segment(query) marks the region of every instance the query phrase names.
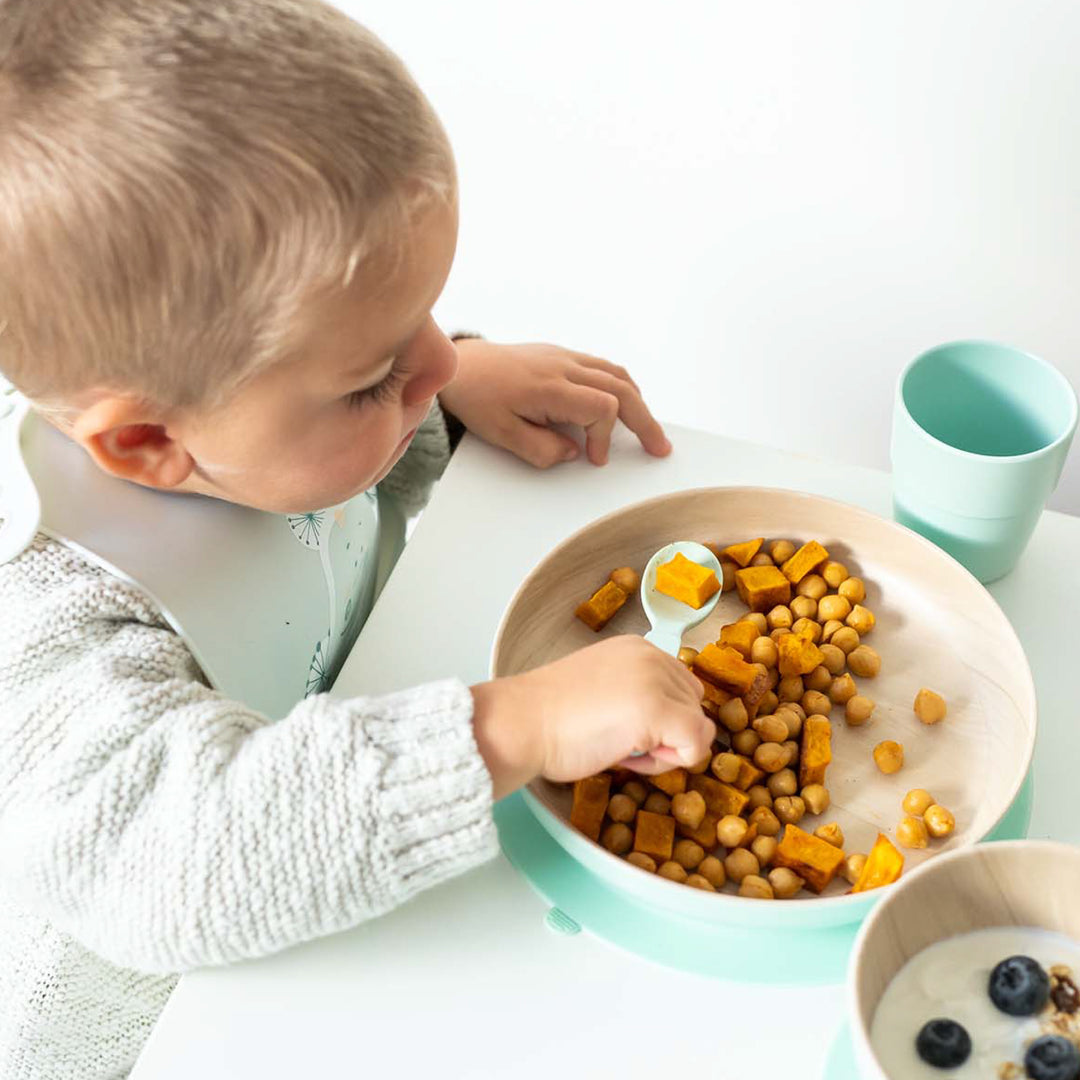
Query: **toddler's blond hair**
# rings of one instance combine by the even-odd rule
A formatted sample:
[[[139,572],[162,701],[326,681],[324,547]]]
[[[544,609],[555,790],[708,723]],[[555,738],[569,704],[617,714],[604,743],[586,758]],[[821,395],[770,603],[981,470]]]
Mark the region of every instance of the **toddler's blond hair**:
[[[345,282],[372,251],[392,250],[395,232],[423,198],[453,198],[455,181],[451,151],[438,119],[403,65],[375,36],[320,0],[0,0],[0,371],[42,407],[60,409],[76,395],[96,387],[133,394],[162,407],[184,409],[216,404],[247,377],[283,356],[301,304],[321,290]]]

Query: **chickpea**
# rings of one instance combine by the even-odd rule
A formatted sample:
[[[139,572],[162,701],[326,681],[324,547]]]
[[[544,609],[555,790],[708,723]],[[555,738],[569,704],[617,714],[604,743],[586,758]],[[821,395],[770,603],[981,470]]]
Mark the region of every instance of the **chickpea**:
[[[778,684],[780,677],[777,667],[770,667],[766,666],[766,688],[768,692],[773,692]],[[771,640],[771,638],[762,638],[758,640]],[[759,666],[757,663],[755,666]]]
[[[934,804],[934,797],[924,789],[910,789],[902,801],[902,808],[906,814],[918,817],[922,817],[930,806]]]
[[[822,641],[830,644],[834,636],[837,631],[843,628],[843,623],[834,619],[825,621],[823,626]]]
[[[796,703],[785,703],[778,708],[775,714],[783,719],[788,727],[788,739],[797,739],[801,733],[804,718],[801,706]]]
[[[632,849],[634,836],[633,832],[627,824],[616,822],[606,826],[600,838],[601,845],[608,850],[617,855],[624,855]]]
[[[750,787],[746,793],[749,799],[748,808],[753,811],[763,806],[769,808],[772,806],[772,797],[766,786],[757,784]]]
[[[771,689],[762,697],[758,710],[759,716],[766,715],[771,715],[775,713],[779,700],[776,694]]]
[[[730,814],[724,816],[717,822],[716,833],[718,842],[726,848],[736,848],[741,844],[749,829],[749,824],[745,819],[737,815]]]
[[[840,873],[850,884],[854,885],[863,869],[867,860],[867,855],[862,853],[854,853],[847,856],[840,869]]]
[[[723,560],[720,562],[722,575],[721,588],[721,594],[735,590],[736,586],[736,579],[735,575],[739,568],[734,562]]]
[[[834,679],[829,691],[830,700],[836,704],[845,704],[857,694],[857,687],[851,675],[846,673]]]
[[[778,628],[770,632],[769,636],[776,644],[784,636],[791,633],[790,628]]]
[[[884,740],[874,747],[873,756],[876,763],[881,772],[887,775],[893,774],[899,771],[903,765],[903,746],[894,740]]]
[[[777,667],[778,661],[778,651],[777,644],[768,636],[759,636],[753,643],[751,649],[751,660],[755,663],[760,663],[769,668]]]
[[[774,773],[779,771],[787,765],[790,759],[789,752],[784,745],[773,742],[763,742],[755,750],[753,756],[754,764],[760,769],[767,773]]]
[[[636,815],[638,809],[638,805],[635,800],[625,793],[612,795],[609,801],[607,814],[612,821],[618,823],[630,823]]]
[[[830,822],[817,827],[814,831],[814,835],[835,847],[843,849],[844,844],[844,835],[840,826],[834,822]]]
[[[794,771],[790,768],[786,768],[768,777],[766,785],[773,797],[788,796],[798,793],[798,780]]]
[[[787,628],[791,627],[794,620],[791,610],[785,605],[777,605],[770,610],[767,616],[767,623],[770,630],[774,630],[780,628]]]
[[[930,835],[937,839],[943,838],[951,834],[955,828],[955,817],[947,808],[934,803],[926,809],[923,820]]]
[[[839,648],[831,644],[818,645],[823,657],[822,666],[830,676],[830,688],[832,683],[832,677],[839,676],[844,670],[846,663],[846,656]],[[823,689],[819,687],[811,687],[815,689]],[[824,692],[829,691],[826,687]]]
[[[793,897],[804,887],[804,880],[787,867],[776,867],[769,872],[768,879],[777,899],[788,899]]]
[[[796,619],[816,619],[818,612],[818,603],[814,599],[804,596],[797,596],[791,601],[790,608]]]
[[[687,878],[684,884],[690,887],[705,891],[716,892],[715,887],[702,875],[698,873],[690,873]]]
[[[761,741],[760,737],[757,733],[750,729],[746,729],[733,735],[731,741],[732,749],[736,752],[747,757],[751,757]]]
[[[777,540],[770,545],[769,552],[775,564],[780,565],[788,560],[794,553],[796,549],[794,544],[787,540]]]
[[[801,705],[808,715],[819,715],[827,717],[830,713],[833,704],[831,700],[826,694],[809,689],[802,698]]]
[[[672,815],[679,823],[696,830],[704,819],[707,808],[704,798],[698,791],[690,791],[685,793],[675,795],[672,799]]]
[[[698,762],[686,767],[688,772],[692,774],[701,774],[707,771],[709,768],[713,754],[710,753]]]
[[[850,601],[853,605],[862,603],[866,597],[866,590],[864,582],[859,577],[850,577],[840,584],[837,593]]]
[[[860,645],[847,656],[848,664],[852,672],[856,675],[869,678],[876,677],[880,671],[881,663],[880,655],[871,647],[864,645]]]
[[[750,566],[768,566],[775,565],[773,560],[768,553],[760,552],[751,559]]]
[[[613,570],[608,579],[629,595],[635,594],[640,587],[640,574],[631,567],[622,567]]]
[[[697,872],[708,881],[717,889],[721,888],[726,882],[726,875],[722,860],[710,854],[704,858],[697,868]]]
[[[928,846],[928,831],[924,821],[909,815],[904,817],[896,828],[896,837],[899,844],[905,848],[914,849],[922,849]]]
[[[843,597],[835,595],[825,596],[819,603],[818,610],[818,617],[821,622],[836,620],[841,622],[851,613],[851,604]]]
[[[774,800],[773,812],[783,825],[797,825],[806,814],[806,806],[804,800],[799,796],[784,796]]]
[[[848,568],[841,563],[836,561],[829,561],[825,565],[821,572],[821,575],[830,589],[838,589],[841,583],[849,577]]]
[[[632,851],[626,857],[626,861],[639,868],[647,871],[651,873],[655,873],[657,869],[657,865],[654,859],[645,853]]]
[[[823,693],[828,691],[832,684],[833,676],[824,665],[820,665],[804,678],[804,684],[808,690]]]
[[[798,759],[800,750],[799,744],[796,740],[790,739],[781,745],[787,753],[788,764]]]
[[[793,624],[792,629],[793,633],[797,634],[815,643],[820,640],[822,629],[821,625],[812,619],[806,618],[800,618]]]
[[[688,646],[681,646],[677,655],[677,659],[687,667],[691,667],[698,654],[698,650]]]
[[[805,689],[802,678],[798,675],[783,677],[777,685],[776,692],[781,703],[788,702],[798,702],[803,696]]]
[[[847,701],[845,707],[845,718],[849,726],[860,726],[866,723],[869,719],[875,707],[875,702],[870,698],[856,694]]]
[[[773,715],[757,716],[753,723],[753,728],[765,743],[782,743],[788,739],[788,726],[783,718]]]
[[[669,796],[662,792],[658,791],[653,791],[646,798],[642,808],[648,812],[664,815],[670,814],[671,806],[671,801]]]
[[[642,781],[636,780],[629,780],[621,787],[621,793],[632,798],[639,807],[644,803],[649,793],[648,789]]]
[[[807,574],[799,583],[796,588],[797,594],[818,601],[828,592],[828,587],[824,579],[819,574]]]
[[[758,874],[760,868],[757,858],[748,848],[735,848],[724,858],[724,866],[727,878],[736,883],[740,883],[746,876]]]
[[[766,635],[768,632],[767,620],[765,614],[758,612],[751,612],[742,616],[738,621],[741,622],[748,622],[752,624],[757,628],[759,635]]]
[[[720,752],[713,757],[710,768],[712,772],[717,779],[730,784],[734,783],[740,773],[741,761],[737,754],[729,752]]]
[[[947,708],[945,700],[937,692],[924,688],[917,693],[913,707],[917,716],[924,724],[931,725],[938,723],[946,716]]]
[[[853,629],[862,636],[871,632],[875,626],[876,620],[874,614],[868,609],[857,603],[852,609],[845,621],[847,626]]]
[[[680,883],[685,883],[687,879],[688,875],[687,871],[678,863],[672,860],[662,863],[657,871],[658,876]]]
[[[848,655],[860,644],[860,639],[858,631],[849,625],[837,629],[830,639],[830,643],[835,645]]]
[[[818,815],[824,813],[831,804],[831,797],[827,788],[821,784],[809,784],[802,789],[801,796],[810,814]]]
[[[750,826],[756,826],[759,837],[774,837],[778,835],[782,826],[772,809],[763,805],[754,809],[749,818]]]
[[[754,874],[745,876],[740,884],[739,895],[743,897],[759,899],[774,899],[773,888],[767,880],[758,875]]]
[[[748,726],[749,720],[745,704],[741,698],[733,697],[718,708],[718,718],[720,722],[729,732],[736,733],[742,731]]]
[[[762,868],[768,867],[774,858],[778,842],[774,836],[758,835],[750,845],[750,849],[757,859]]]
[[[684,867],[688,872],[697,868],[705,856],[705,850],[693,840],[687,839],[679,839],[673,846],[672,859]]]

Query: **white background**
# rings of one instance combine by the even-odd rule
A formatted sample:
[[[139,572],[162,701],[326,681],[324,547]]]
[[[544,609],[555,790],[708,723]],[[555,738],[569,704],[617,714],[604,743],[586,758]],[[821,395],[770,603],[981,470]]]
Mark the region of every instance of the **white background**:
[[[860,2],[652,2],[438,0],[337,0],[402,55],[440,113],[455,145],[461,178],[462,214],[458,261],[437,312],[445,326],[475,328],[498,340],[549,340],[606,356],[628,366],[664,419],[843,460],[887,468],[893,380],[905,360],[929,346],[960,337],[995,338],[1040,353],[1080,385],[1077,285],[1080,280],[1080,5],[1071,0]],[[1074,450],[1053,506],[1080,514],[1080,451]]]

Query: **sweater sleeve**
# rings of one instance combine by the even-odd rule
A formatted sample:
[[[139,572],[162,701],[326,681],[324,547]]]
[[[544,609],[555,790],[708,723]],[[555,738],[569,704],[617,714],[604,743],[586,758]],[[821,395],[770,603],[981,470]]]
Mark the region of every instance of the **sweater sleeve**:
[[[432,487],[442,474],[449,460],[451,449],[447,421],[436,399],[405,453],[381,483],[380,488],[394,498],[407,518],[419,512],[429,499]]]
[[[0,880],[12,895],[112,963],[148,972],[173,972],[263,955],[386,912],[419,892],[484,861],[496,852],[491,781],[473,739],[470,692],[453,679],[378,698],[308,698],[277,724],[208,688],[190,654],[145,596],[56,542],[39,537],[27,552],[0,570],[0,844]]]

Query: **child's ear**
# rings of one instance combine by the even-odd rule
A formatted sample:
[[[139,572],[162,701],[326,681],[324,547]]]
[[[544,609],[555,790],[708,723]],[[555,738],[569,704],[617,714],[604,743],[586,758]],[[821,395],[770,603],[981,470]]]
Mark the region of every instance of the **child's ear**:
[[[97,401],[82,413],[71,428],[72,437],[84,448],[103,471],[120,478],[155,488],[168,489],[175,488],[188,478],[195,466],[194,460],[183,445],[170,435],[167,420],[142,402],[119,396],[108,396]]]

